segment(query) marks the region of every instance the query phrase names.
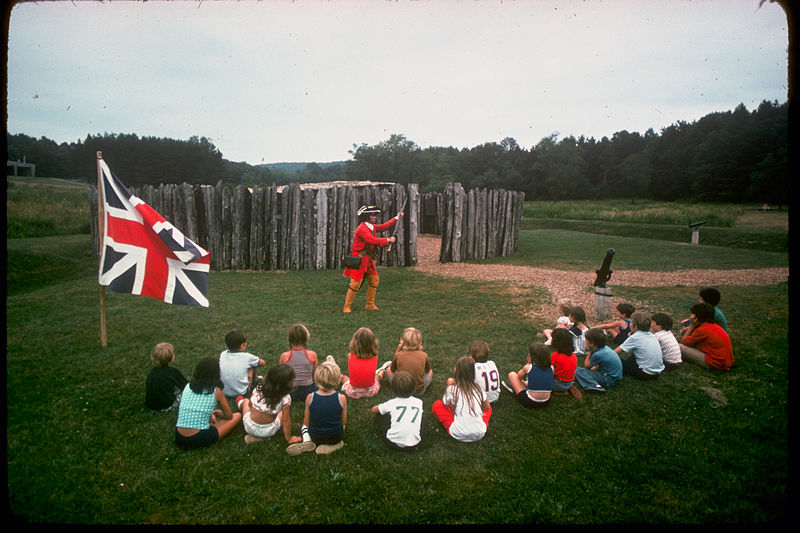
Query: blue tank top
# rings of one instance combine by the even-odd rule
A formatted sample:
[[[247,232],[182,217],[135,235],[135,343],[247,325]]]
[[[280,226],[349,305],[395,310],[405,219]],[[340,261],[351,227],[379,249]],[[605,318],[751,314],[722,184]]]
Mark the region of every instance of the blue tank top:
[[[341,418],[343,407],[340,402],[339,395],[336,391],[329,394],[322,394],[315,390],[308,406],[309,414],[309,432],[314,440],[315,437],[319,439],[338,436],[343,433]]]
[[[630,329],[630,319],[622,319],[626,324],[626,328],[621,328],[614,340],[617,344],[620,344],[626,340],[630,335],[631,330]]]
[[[532,392],[548,392],[552,390],[553,376],[553,370],[551,366],[544,370],[543,370],[534,364],[532,364],[527,376],[527,389]]]

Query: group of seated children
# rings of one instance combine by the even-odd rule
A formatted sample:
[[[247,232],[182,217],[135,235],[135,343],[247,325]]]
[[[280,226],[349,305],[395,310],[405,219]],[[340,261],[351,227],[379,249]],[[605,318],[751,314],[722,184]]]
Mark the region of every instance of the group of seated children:
[[[395,397],[372,407],[377,431],[391,448],[414,451],[421,443],[422,397],[432,382],[433,372],[429,356],[423,350],[421,332],[415,328],[405,328],[392,360],[378,367],[379,341],[369,328],[359,328],[351,338],[347,360],[348,373],[344,376],[332,355],[320,363],[316,353],[308,348],[310,335],[306,327],[297,323],[288,330],[289,349],[280,355],[279,362],[260,377],[255,372],[266,361],[247,352],[247,335],[235,330],[226,335],[227,348],[218,357],[207,357],[198,362],[189,381],[174,366],[174,347],[168,343],[157,344],[151,353],[153,366],[147,374],[145,398],[147,407],[154,411],[168,411],[179,406],[174,436],[177,446],[186,450],[208,446],[232,432],[241,421],[247,444],[268,439],[282,430],[290,456],[312,451],[326,455],[342,448],[347,418],[347,400],[376,396],[383,380],[390,384]],[[588,328],[584,310],[578,306],[565,307],[553,330],[545,330],[546,341],[529,345],[526,364],[518,371],[507,374],[510,385],[501,380],[497,366],[489,358],[489,345],[481,340],[470,343],[468,353],[456,361],[452,378],[448,378],[443,396],[432,404],[432,412],[452,438],[466,443],[480,440],[486,433],[492,409],[503,385],[526,409],[548,406],[551,394],[582,397],[581,390],[602,392],[616,385],[626,375],[650,381],[685,360],[709,368],[728,370],[733,362],[731,344],[726,332],[716,321],[713,288],[692,309],[679,344],[672,332],[673,319],[665,313],[647,314],[624,302],[618,305],[619,320]],[[290,407],[293,401],[305,402],[300,435],[292,435]],[[239,412],[232,412],[228,399],[234,399]]]
[[[617,305],[618,319],[588,329],[583,309],[573,305],[569,299],[562,299],[557,302],[560,314],[553,329],[544,330],[545,342],[530,345],[527,364],[518,372],[509,374],[509,388],[527,408],[546,405],[550,392],[563,394],[566,389],[580,399],[580,392],[562,376],[569,376],[569,369],[574,367],[574,379],[585,390],[601,392],[615,385],[626,375],[645,380],[656,379],[663,371],[676,368],[684,361],[719,370],[728,370],[733,362],[731,343],[726,331],[727,325],[724,315],[716,306],[720,300],[719,291],[713,288],[701,289],[699,303],[691,306],[691,317],[683,322],[680,343],[672,333],[673,319],[663,311],[650,315],[636,310],[632,304],[624,302]],[[571,333],[574,354],[584,356],[583,366],[575,368],[569,356],[565,357],[559,339],[567,336],[559,331]],[[548,372],[547,368],[552,368],[554,375],[552,388],[546,393],[541,386],[549,380],[542,376]],[[535,378],[532,383],[523,379],[532,371]]]

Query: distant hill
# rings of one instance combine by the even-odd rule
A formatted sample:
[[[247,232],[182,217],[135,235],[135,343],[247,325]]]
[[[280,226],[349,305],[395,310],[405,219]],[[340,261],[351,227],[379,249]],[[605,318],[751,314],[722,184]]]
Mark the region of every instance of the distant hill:
[[[265,167],[271,170],[291,174],[305,169],[306,165],[313,163],[315,163],[323,169],[336,165],[342,165],[347,161],[336,161],[332,162],[288,162],[268,163],[255,165],[259,167]]]

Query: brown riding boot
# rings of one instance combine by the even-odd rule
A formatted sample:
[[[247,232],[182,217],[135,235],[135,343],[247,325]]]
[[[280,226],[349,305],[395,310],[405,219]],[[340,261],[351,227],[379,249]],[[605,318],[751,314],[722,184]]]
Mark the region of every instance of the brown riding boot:
[[[375,298],[377,290],[377,286],[370,285],[367,288],[365,309],[370,310],[380,310],[375,304]]]
[[[343,313],[351,313],[351,306],[356,296],[357,292],[349,288],[348,289],[345,302],[343,309]]]

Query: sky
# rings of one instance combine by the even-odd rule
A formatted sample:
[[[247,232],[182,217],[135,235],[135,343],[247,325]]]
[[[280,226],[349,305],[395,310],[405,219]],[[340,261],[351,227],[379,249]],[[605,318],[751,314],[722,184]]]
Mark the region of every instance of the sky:
[[[788,97],[788,28],[785,14],[778,4],[756,0],[424,0],[104,1],[19,2],[9,17],[7,80],[7,132],[69,143],[109,132],[186,140],[193,136],[209,138],[227,160],[251,163],[348,161],[355,146],[376,145],[399,133],[423,149],[433,146],[467,148],[512,137],[528,151],[550,134],[601,139],[623,130],[642,133],[684,121],[691,123],[712,112],[727,112],[742,104],[751,112],[764,100],[784,103]]]

